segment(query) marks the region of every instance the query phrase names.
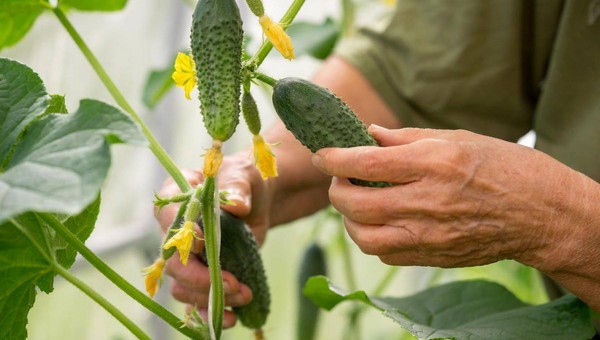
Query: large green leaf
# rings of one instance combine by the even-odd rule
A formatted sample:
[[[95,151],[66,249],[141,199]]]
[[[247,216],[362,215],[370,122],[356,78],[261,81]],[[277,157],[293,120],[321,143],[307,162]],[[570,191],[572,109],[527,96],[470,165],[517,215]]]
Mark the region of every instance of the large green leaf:
[[[287,30],[287,32],[290,36],[294,45],[294,51],[296,55],[308,54],[318,59],[322,60],[326,58],[331,54],[340,35],[339,25],[330,18],[327,18],[323,23],[317,24],[305,22],[294,22]]]
[[[79,10],[88,11],[115,11],[123,9],[127,3],[127,0],[59,0],[59,4],[64,6],[68,6]]]
[[[378,309],[420,339],[588,339],[595,333],[591,324],[589,308],[577,298],[570,295],[543,305],[533,306],[523,303],[501,285],[485,281],[461,281],[439,286],[405,298],[370,298],[362,291],[347,293],[329,283],[326,277],[312,277],[305,286],[304,293],[316,304],[329,311],[341,302],[351,300],[360,301]]]
[[[35,300],[36,286],[46,293],[51,292],[54,276],[51,263],[55,262],[68,269],[73,263],[76,253],[74,249],[66,245],[63,240],[55,237],[53,232],[33,213],[26,213],[0,225],[0,279],[0,339],[25,339],[27,335],[26,329],[28,312],[32,307]],[[68,217],[64,224],[84,242],[93,229],[99,210],[99,199],[77,216]]]
[[[5,47],[13,45],[23,38],[30,29],[38,16],[42,13],[45,8],[42,3],[42,0],[2,0],[0,3],[0,51]]]
[[[32,72],[26,66],[10,61],[0,59],[0,77],[4,77],[6,85],[4,91],[0,91],[0,120],[14,123],[16,131],[9,131],[11,137],[2,142],[3,150],[14,150],[14,152],[0,154],[0,159],[6,158],[4,172],[0,174],[0,223],[12,217],[28,211],[51,212],[69,214],[77,214],[96,199],[110,164],[109,144],[122,142],[142,145],[146,142],[135,123],[123,112],[111,106],[95,100],[81,100],[79,109],[74,114],[53,114],[34,121],[37,116],[46,109],[47,104],[39,90],[43,85],[38,77],[26,83],[28,87],[34,89],[35,96],[31,96],[28,91],[22,91],[23,96],[17,105],[11,105],[11,94],[24,85],[17,80]],[[26,131],[22,133],[17,129],[26,127]]]

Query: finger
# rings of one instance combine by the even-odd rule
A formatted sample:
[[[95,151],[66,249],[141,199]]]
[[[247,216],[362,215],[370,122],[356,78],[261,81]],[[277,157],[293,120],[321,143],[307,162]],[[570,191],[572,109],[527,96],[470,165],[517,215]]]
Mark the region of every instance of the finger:
[[[166,233],[169,228],[175,219],[179,209],[179,205],[169,205],[159,210],[155,208],[155,215],[163,233]]]
[[[195,305],[199,307],[207,307],[209,302],[209,293],[200,292],[190,289],[174,280],[171,286],[171,293],[174,298],[179,301],[182,302]],[[251,302],[253,296],[249,293],[249,289],[244,291],[241,291],[235,294],[224,294],[224,301],[227,306],[237,307],[245,305]]]
[[[408,144],[415,142],[422,139],[431,138],[438,138],[446,132],[446,130],[427,129],[415,128],[389,129],[376,125],[370,125],[368,130],[378,142],[380,146],[384,147]]]
[[[346,178],[356,178],[371,181],[383,181],[397,183],[407,183],[419,180],[423,175],[424,167],[419,160],[422,156],[423,151],[421,147],[401,146],[383,147],[368,146],[348,148],[327,148],[319,150],[312,158],[313,165],[328,175]]]
[[[365,254],[381,256],[396,253],[400,251],[414,250],[419,248],[422,240],[421,230],[417,228],[411,228],[407,226],[376,225],[370,224],[363,224],[352,220],[346,217],[344,221],[346,228],[350,237]]]
[[[226,328],[230,328],[234,326],[235,326],[237,319],[236,314],[231,311],[226,310],[224,311],[223,320],[223,327]],[[205,322],[208,322],[208,312],[206,308],[201,308],[197,310]]]
[[[194,187],[203,182],[204,177],[201,171],[194,169],[182,169],[181,171],[186,180],[189,182],[192,187]],[[163,196],[167,197],[179,194],[181,191],[178,186],[172,178],[167,178],[163,184],[162,188],[159,192],[159,196]]]
[[[366,224],[386,224],[393,223],[400,219],[416,215],[420,215],[428,210],[427,205],[431,200],[426,191],[421,189],[421,185],[413,184],[399,185],[391,187],[381,188],[362,187],[351,184],[348,179],[334,177],[329,188],[329,196],[331,204],[344,215],[358,222]]]
[[[201,292],[208,292],[210,287],[210,277],[208,269],[195,255],[190,255],[187,262],[187,265],[184,266],[177,255],[173,255],[167,262],[165,270],[166,274],[170,276],[181,284],[191,289]],[[223,280],[223,287],[226,294],[234,294],[240,291],[241,284],[230,272],[224,271],[222,272]]]
[[[192,254],[199,254],[203,251],[205,243],[204,240],[204,235],[200,228],[197,224],[194,224],[194,228],[195,236],[192,242],[192,246],[191,251]]]

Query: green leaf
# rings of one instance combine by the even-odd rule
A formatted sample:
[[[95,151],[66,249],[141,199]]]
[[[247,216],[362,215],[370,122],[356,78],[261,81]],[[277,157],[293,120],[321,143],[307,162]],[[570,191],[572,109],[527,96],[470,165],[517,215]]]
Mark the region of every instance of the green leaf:
[[[333,50],[340,35],[339,26],[333,19],[328,17],[323,23],[319,24],[304,22],[294,22],[287,30],[294,44],[294,51],[297,56],[304,54],[308,54],[318,59],[322,60],[329,56]]]
[[[37,280],[50,271],[49,264],[46,257],[50,255],[44,236],[47,231],[42,228],[33,214],[27,214],[15,219],[15,223],[8,223],[0,224],[0,276],[4,279],[0,280],[0,316],[0,339],[26,339],[26,333],[27,315],[35,300],[35,288]]]
[[[59,0],[59,5],[64,6],[72,7],[78,10],[87,11],[117,11],[123,9],[127,3],[127,0]]]
[[[70,268],[75,259],[76,251],[67,245],[62,239],[55,237],[53,232],[34,213],[27,213],[0,225],[0,274],[2,278],[0,284],[0,339],[25,339],[27,335],[26,329],[28,312],[34,304],[36,292],[36,286],[46,293],[51,293],[55,274],[52,270],[52,262],[54,261],[66,268]],[[64,224],[68,228],[81,240],[86,241],[94,227],[99,212],[100,200],[97,199],[79,215],[68,217]]]
[[[149,75],[144,87],[143,94],[143,101],[145,105],[149,108],[154,108],[175,84],[171,77],[173,72],[173,67],[174,66],[170,65],[166,68],[161,70],[153,70]]]
[[[44,113],[44,114],[61,113],[68,113],[68,111],[65,102],[65,97],[61,95],[51,95],[49,101],[48,100],[48,105]]]
[[[0,173],[3,171],[22,130],[37,117],[43,114],[48,104],[48,97],[43,84],[39,76],[30,69],[24,65],[11,60],[0,58],[0,169]]]
[[[46,9],[41,0],[2,0],[0,3],[0,51],[5,47],[14,45],[23,38],[33,25],[38,16]]]
[[[145,141],[135,123],[123,112],[111,106],[95,100],[81,100],[79,109],[74,114],[59,114],[47,115],[27,126],[26,121],[30,121],[47,108],[47,102],[38,90],[44,86],[36,75],[35,80],[25,82],[27,88],[32,88],[36,96],[31,96],[27,90],[22,91],[22,100],[11,99],[10,95],[25,85],[17,80],[23,79],[22,74],[32,74],[26,66],[5,60],[0,60],[0,97],[0,120],[6,121],[15,126],[15,130],[28,126],[19,141],[20,131],[8,131],[9,137],[0,144],[4,150],[14,150],[10,155],[0,154],[0,158],[6,159],[4,172],[0,174],[0,224],[12,217],[28,211],[63,213],[71,215],[78,213],[95,200],[110,165],[109,145],[113,143],[126,143],[144,145]],[[16,106],[2,105],[10,102],[16,100]]]
[[[100,195],[96,200],[82,212],[77,215],[68,217],[63,223],[77,238],[85,242],[89,237],[94,229],[95,225],[100,209]],[[55,253],[56,261],[62,266],[67,269],[71,267],[75,261],[77,253],[75,249],[71,247],[61,238],[52,237],[52,248]],[[48,273],[38,280],[37,284],[43,292],[50,293],[53,289],[54,273]],[[46,227],[46,223],[42,224]],[[53,235],[55,233],[49,233]]]
[[[591,324],[589,308],[577,298],[570,295],[546,304],[535,306],[528,305],[520,301],[511,293],[499,284],[483,281],[461,281],[439,286],[405,298],[371,298],[361,291],[347,293],[329,283],[325,277],[312,277],[306,285],[304,292],[315,304],[329,310],[341,302],[351,300],[360,301],[378,309],[420,339],[588,339],[595,333]]]

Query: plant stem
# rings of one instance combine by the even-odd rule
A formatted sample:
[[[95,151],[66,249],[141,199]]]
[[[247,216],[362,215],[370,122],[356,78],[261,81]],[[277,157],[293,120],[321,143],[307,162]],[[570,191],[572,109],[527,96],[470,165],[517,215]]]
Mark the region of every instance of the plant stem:
[[[392,281],[398,271],[401,267],[395,266],[390,266],[387,271],[383,278],[381,279],[379,283],[373,291],[372,295],[374,296],[378,296],[384,293],[384,292]]]
[[[280,21],[282,25],[285,31],[293,21],[303,5],[305,0],[294,0]],[[253,68],[256,69],[260,66],[272,49],[273,47],[272,43],[267,39],[262,44],[255,55],[250,61],[249,64],[253,65]]]
[[[341,28],[341,31],[344,36],[347,36],[351,34],[353,29],[355,16],[355,6],[352,0],[341,0],[342,13],[341,18],[340,24]]]
[[[357,289],[351,253],[345,235],[345,229],[341,226],[339,234],[339,241],[342,251],[344,270],[348,287],[350,291],[356,291]],[[349,324],[347,329],[345,338],[350,339],[348,338],[360,339],[360,320],[359,318],[360,314],[359,307],[351,309],[350,313]]]
[[[194,330],[187,328],[181,328],[181,320],[159,304],[147,296],[128,282],[98,257],[80,240],[67,228],[51,214],[47,213],[39,213],[38,215],[61,237],[71,246],[76,250],[91,264],[100,272],[128,295],[150,311],[155,314],[181,333],[189,337],[198,337],[199,333]]]
[[[140,126],[143,133],[147,139],[150,145],[149,147],[161,164],[177,184],[182,192],[188,192],[191,188],[189,184],[181,172],[166,152],[161,146],[152,134],[150,130],[121,93],[92,52],[61,9],[57,7],[52,9],[53,12],[79,48],[101,80],[118,105],[126,111]]]
[[[134,334],[139,339],[146,339],[151,340],[150,336],[148,335],[132,321],[122,312],[102,296],[90,287],[69,272],[63,267],[56,263],[53,263],[53,268],[56,273],[64,278],[82,291],[100,305]]]
[[[277,84],[278,81],[277,80],[266,75],[258,72],[253,72],[254,78],[255,78],[273,87]]]
[[[345,237],[345,230],[342,226],[338,235],[339,242],[342,249],[343,262],[344,268],[344,272],[346,279],[347,284],[350,291],[356,291],[357,287],[355,279],[354,268],[353,268],[351,252],[348,246],[348,243]]]
[[[205,247],[210,276],[211,286],[209,296],[209,327],[212,339],[219,339],[221,335],[224,304],[224,297],[222,277],[219,258],[220,244],[220,209],[218,195],[216,175],[205,178],[204,188],[202,198],[202,216],[204,229]]]

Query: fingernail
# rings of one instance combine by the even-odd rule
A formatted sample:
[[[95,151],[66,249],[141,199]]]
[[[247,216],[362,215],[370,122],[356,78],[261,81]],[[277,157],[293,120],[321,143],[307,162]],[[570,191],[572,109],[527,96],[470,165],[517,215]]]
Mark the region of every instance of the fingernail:
[[[318,168],[322,168],[323,162],[323,160],[321,156],[317,153],[313,155],[311,159],[314,166]]]
[[[387,129],[383,127],[376,124],[372,124],[369,126],[369,130],[376,130],[380,131],[387,130]]]
[[[223,289],[226,294],[230,294],[232,293],[231,288],[231,286],[229,282],[228,281],[224,281],[223,284]]]
[[[241,306],[246,304],[246,302],[241,294],[238,293],[238,294],[228,296],[227,299],[229,304],[232,306],[236,307]]]

